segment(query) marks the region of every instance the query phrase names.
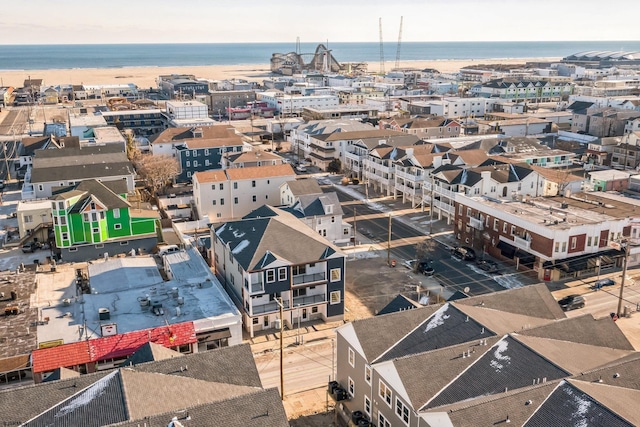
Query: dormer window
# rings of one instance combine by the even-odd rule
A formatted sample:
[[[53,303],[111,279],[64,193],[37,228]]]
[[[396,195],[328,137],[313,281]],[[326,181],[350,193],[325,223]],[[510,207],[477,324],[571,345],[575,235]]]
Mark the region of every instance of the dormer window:
[[[326,205],[325,208],[326,213],[328,214],[332,214],[333,212],[333,205]]]

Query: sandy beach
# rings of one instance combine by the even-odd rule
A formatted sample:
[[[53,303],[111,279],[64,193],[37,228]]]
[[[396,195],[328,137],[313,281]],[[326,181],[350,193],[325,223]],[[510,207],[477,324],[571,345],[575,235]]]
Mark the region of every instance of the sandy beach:
[[[148,67],[65,69],[39,70],[0,70],[1,85],[5,86],[22,87],[25,79],[43,79],[44,85],[73,84],[119,84],[134,83],[140,88],[156,87],[156,80],[159,75],[172,74],[192,74],[199,78],[218,80],[238,78],[254,81],[261,81],[270,76],[269,64],[255,65],[203,66]],[[418,69],[433,68],[443,73],[449,73],[454,72],[465,66],[487,64],[522,64],[530,62],[557,61],[561,58],[495,58],[497,59],[465,60],[405,61],[400,63],[401,68],[414,68]],[[379,68],[379,63],[369,63],[369,72],[377,72]],[[394,62],[389,61],[385,63],[385,70],[390,70],[395,66]]]

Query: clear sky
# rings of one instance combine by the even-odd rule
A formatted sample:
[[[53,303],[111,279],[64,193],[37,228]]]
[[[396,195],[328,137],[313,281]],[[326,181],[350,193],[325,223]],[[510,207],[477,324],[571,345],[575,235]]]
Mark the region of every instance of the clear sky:
[[[639,0],[621,0],[610,2],[599,0],[263,0],[4,0],[0,21],[0,44],[188,43],[259,42],[295,42],[297,36],[304,42],[350,42],[362,41],[377,42],[379,38],[378,18],[382,17],[384,41],[397,41],[400,17],[404,17],[402,41],[499,41],[604,40],[640,40],[640,30],[636,19],[640,6]]]

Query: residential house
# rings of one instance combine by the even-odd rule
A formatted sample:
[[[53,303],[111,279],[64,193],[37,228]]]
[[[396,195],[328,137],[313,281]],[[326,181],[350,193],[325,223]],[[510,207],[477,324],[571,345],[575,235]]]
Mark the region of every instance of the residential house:
[[[133,191],[135,174],[133,166],[120,146],[113,145],[79,148],[68,148],[35,150],[33,158],[33,164],[31,172],[27,172],[23,186],[23,200],[35,198],[39,199],[51,197],[54,187],[63,187],[77,184],[85,180],[95,179],[103,182],[112,181],[120,181],[126,186],[127,192]]]
[[[280,186],[280,208],[294,215],[316,232],[334,244],[341,245],[349,243],[354,236],[352,226],[343,221],[343,211],[336,192],[323,192],[317,181],[313,179],[300,179],[292,181],[288,181]]]
[[[166,117],[160,109],[137,109],[133,110],[123,110],[105,111],[99,112],[109,126],[115,126],[121,129],[132,129],[135,136],[148,136],[162,132],[168,126]]]
[[[629,186],[629,179],[632,174],[633,176],[633,171],[611,170],[601,170],[597,171],[592,171],[588,173],[589,177],[589,186],[588,190],[593,191],[618,191],[620,192],[626,190]]]
[[[288,213],[280,211],[278,215],[265,217],[258,216],[225,223],[213,228],[211,233],[215,270],[233,299],[242,310],[244,327],[253,338],[255,331],[277,329],[284,326],[280,322],[284,321],[289,329],[296,323],[321,319],[327,321],[342,320],[344,312],[344,288],[346,257],[339,249],[310,228],[302,225],[299,219]]]
[[[33,157],[36,150],[68,148],[80,148],[79,137],[57,137],[54,135],[46,135],[48,136],[25,137],[19,142],[18,151],[19,168],[24,168],[33,164]]]
[[[58,104],[59,102],[59,92],[53,87],[49,87],[43,91],[42,94],[41,98],[43,103],[46,104]]]
[[[165,155],[174,157],[178,160],[180,167],[180,172],[176,180],[182,182],[190,181],[193,175],[197,172],[220,169],[223,167],[222,160],[224,153],[239,153],[243,151],[244,144],[240,136],[236,134],[233,128],[225,125],[213,126],[194,127],[189,129],[183,128],[169,128],[150,138],[152,153],[156,155]]]
[[[81,375],[76,371],[63,367],[58,368],[42,383],[33,386],[7,389],[0,392],[0,409],[3,413],[3,418],[19,425],[40,425],[60,423],[90,427],[113,425],[132,427],[145,424],[177,427],[183,425],[199,426],[212,425],[239,425],[251,427],[285,427],[289,425],[278,389],[263,389],[250,347],[244,345],[185,355],[154,342],[140,340],[129,360],[117,369]],[[80,348],[76,354],[59,351],[69,345],[48,349],[66,360],[78,359],[85,355]],[[108,356],[110,351],[106,346],[95,350]],[[119,344],[111,340],[110,345],[115,346]],[[83,403],[71,406],[70,402]],[[45,362],[52,362],[53,356]]]
[[[465,149],[480,149],[485,150],[488,155],[502,161],[520,163],[525,163],[536,166],[551,168],[572,166],[576,153],[558,149],[551,148],[540,143],[538,139],[531,137],[498,137],[494,138],[480,139],[475,142],[464,146]]]
[[[637,411],[621,400],[638,394],[638,386],[632,379],[620,381],[625,372],[636,372],[640,367],[640,358],[621,330],[607,318],[596,320],[590,314],[567,319],[545,285],[539,284],[447,303],[412,309],[347,323],[337,329],[337,366],[335,380],[329,383],[329,391],[336,401],[335,412],[339,423],[370,422],[377,426],[456,426],[465,427],[507,425],[529,426],[540,425],[571,425],[578,421],[600,425],[631,426],[640,422]]]
[[[12,104],[12,100],[14,95],[14,88],[10,86],[6,87],[0,87],[0,107],[5,107]]]
[[[276,165],[286,163],[284,158],[272,152],[259,150],[250,150],[252,151],[232,152],[224,153],[222,161],[223,169],[230,168],[259,167],[259,166]]]
[[[304,107],[317,108],[327,108],[325,107],[336,108],[339,106],[339,99],[337,95],[323,94],[317,94],[303,95],[291,93],[287,93],[276,91],[268,91],[264,92],[260,92],[256,94],[256,100],[265,102],[271,107],[276,108],[277,114],[281,116],[301,116]]]
[[[574,84],[570,82],[562,81],[522,80],[514,79],[496,79],[478,84],[471,89],[471,93],[480,97],[506,99],[516,102],[526,101],[545,102],[559,101],[573,93]]]
[[[280,199],[280,186],[285,182],[297,179],[296,175],[290,164],[278,164],[265,166],[237,168],[202,172],[196,172],[193,176],[193,189],[196,209],[200,219],[208,218],[210,222],[218,222],[242,217],[263,204],[278,203]]]
[[[599,137],[611,137],[624,135],[627,122],[640,117],[640,112],[638,111],[605,107],[601,108],[595,106],[586,109],[578,110],[574,110],[573,113],[571,132],[584,133]]]
[[[625,252],[609,248],[609,242],[620,242],[623,236],[637,236],[638,231],[635,222],[636,200],[621,197],[615,198],[599,193],[578,193],[565,198],[561,196],[541,198],[524,196],[521,200],[504,200],[456,193],[455,197],[456,213],[455,233],[465,242],[467,238],[480,251],[485,251],[496,258],[513,261],[520,267],[535,270],[541,280],[558,280],[564,277],[577,277],[583,274],[595,272],[599,256],[601,260],[600,269],[610,268],[619,263]],[[635,247],[638,241],[634,240],[630,252],[634,255],[640,248]]]
[[[440,115],[435,117],[396,118],[380,120],[379,125],[380,129],[391,129],[415,135],[424,140],[433,139],[458,137],[461,133],[461,127],[459,123],[454,120],[446,119]]]
[[[547,119],[542,119],[530,117],[525,118],[516,118],[504,120],[481,121],[477,121],[479,127],[480,133],[495,133],[503,135],[506,137],[525,137],[529,135],[536,135],[551,132],[551,120]]]
[[[18,222],[19,237],[22,239],[28,236],[34,237],[38,242],[47,242],[49,238],[48,234],[49,228],[52,224],[51,205],[49,201],[44,200],[42,201],[20,201],[16,208],[16,215]]]
[[[627,141],[621,142],[613,148],[611,159],[611,168],[626,170],[628,169],[637,170],[640,166],[640,147],[634,144],[631,144]]]
[[[157,243],[157,224],[159,216],[156,210],[135,208],[125,199],[129,189],[124,181],[101,182],[95,179],[87,179],[75,185],[60,189],[54,192],[51,203],[56,246],[65,261],[83,261],[102,257],[105,254],[113,255],[141,250],[150,253]]]
[[[610,166],[613,152],[617,145],[619,145],[622,141],[622,137],[606,137],[604,138],[598,138],[597,140],[589,142],[587,149],[581,158],[584,163],[584,168],[588,170],[592,169],[596,166]]]

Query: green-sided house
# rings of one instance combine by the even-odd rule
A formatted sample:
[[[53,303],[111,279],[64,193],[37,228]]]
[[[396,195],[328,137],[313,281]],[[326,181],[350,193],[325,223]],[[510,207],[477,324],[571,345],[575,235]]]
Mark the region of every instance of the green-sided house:
[[[126,182],[100,182],[96,180],[87,180],[73,186],[58,189],[52,196],[52,213],[56,247],[64,261],[84,261],[103,257],[106,252],[109,256],[129,252],[133,249],[150,252],[157,245],[157,223],[160,217],[155,211],[148,209],[134,209],[127,199]]]

